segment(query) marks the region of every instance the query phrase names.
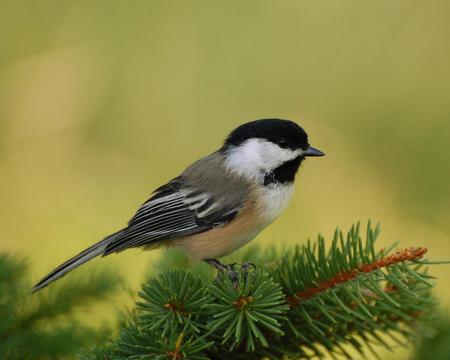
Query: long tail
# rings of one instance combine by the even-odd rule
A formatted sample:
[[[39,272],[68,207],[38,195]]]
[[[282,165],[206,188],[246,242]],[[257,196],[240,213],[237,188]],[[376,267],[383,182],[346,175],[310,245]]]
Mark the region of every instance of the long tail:
[[[99,255],[103,254],[105,250],[109,243],[121,235],[122,231],[118,231],[95,244],[80,253],[62,264],[56,268],[50,273],[43,278],[35,285],[33,287],[31,291],[33,293],[47,286],[47,285],[63,276],[67,273],[79,266]]]

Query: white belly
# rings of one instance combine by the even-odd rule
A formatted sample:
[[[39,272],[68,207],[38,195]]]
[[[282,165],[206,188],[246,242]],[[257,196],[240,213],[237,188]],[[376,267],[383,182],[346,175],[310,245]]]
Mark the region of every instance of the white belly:
[[[260,215],[263,219],[263,222],[267,222],[266,226],[272,222],[285,210],[289,203],[292,197],[294,191],[294,187],[291,183],[291,185],[270,185],[261,190],[259,198],[259,207]]]
[[[247,205],[242,214],[228,224],[214,228],[208,231],[184,238],[171,240],[170,245],[183,248],[192,260],[202,260],[208,258],[217,258],[228,254],[240,248],[250,241],[279,216],[287,206],[293,194],[293,185],[281,186],[269,186],[259,189],[259,194],[251,201]]]

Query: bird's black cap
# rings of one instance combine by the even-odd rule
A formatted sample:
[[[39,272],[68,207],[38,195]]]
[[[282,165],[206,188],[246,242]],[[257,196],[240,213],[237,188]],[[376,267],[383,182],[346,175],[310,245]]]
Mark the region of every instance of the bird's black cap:
[[[307,134],[299,125],[292,121],[280,119],[262,119],[243,124],[239,126],[231,132],[225,141],[224,146],[226,148],[230,146],[237,146],[249,139],[254,138],[261,138],[294,150],[300,148],[305,150],[309,147]]]

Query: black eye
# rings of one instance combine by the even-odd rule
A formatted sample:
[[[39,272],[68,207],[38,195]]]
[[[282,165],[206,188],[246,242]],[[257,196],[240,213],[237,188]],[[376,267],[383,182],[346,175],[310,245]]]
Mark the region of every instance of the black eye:
[[[278,142],[278,146],[282,148],[288,148],[289,145],[287,140],[285,139],[279,139]]]

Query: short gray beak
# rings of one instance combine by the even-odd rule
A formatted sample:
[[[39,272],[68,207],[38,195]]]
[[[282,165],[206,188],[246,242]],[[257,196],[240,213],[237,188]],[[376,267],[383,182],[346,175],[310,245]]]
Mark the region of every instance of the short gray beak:
[[[319,150],[310,146],[303,152],[304,157],[305,156],[314,157],[320,156],[324,156],[325,154]]]

